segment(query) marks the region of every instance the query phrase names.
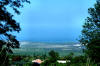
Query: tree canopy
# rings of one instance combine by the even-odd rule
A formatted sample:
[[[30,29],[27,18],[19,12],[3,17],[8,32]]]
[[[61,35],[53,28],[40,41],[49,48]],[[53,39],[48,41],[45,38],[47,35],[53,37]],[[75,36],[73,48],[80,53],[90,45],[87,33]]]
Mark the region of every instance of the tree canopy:
[[[88,9],[88,12],[90,16],[85,19],[85,23],[84,23],[81,37],[80,41],[86,48],[86,54],[87,54],[89,58],[91,58],[92,61],[96,62],[100,62],[100,52],[99,54],[100,46],[100,1],[98,0],[98,2],[97,0],[94,6],[94,7]]]
[[[14,12],[19,15],[20,13],[20,11],[18,9],[23,7],[23,3],[25,2],[30,3],[30,1],[26,0],[0,0],[0,66],[3,62],[4,63],[5,60],[7,60],[7,56],[6,58],[7,53],[12,53],[12,50],[10,49],[15,48],[19,48],[19,41],[15,38],[17,37],[13,35],[12,32],[19,32],[21,29],[19,23],[14,19],[14,15],[11,13],[10,12],[8,9],[9,8],[13,9]]]

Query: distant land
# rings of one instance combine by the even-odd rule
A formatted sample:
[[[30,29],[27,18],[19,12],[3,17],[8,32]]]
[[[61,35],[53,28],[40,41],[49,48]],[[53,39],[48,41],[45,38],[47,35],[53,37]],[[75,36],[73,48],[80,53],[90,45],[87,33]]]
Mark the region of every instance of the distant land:
[[[14,51],[14,54],[23,55],[37,55],[48,54],[49,51],[53,50],[57,52],[62,56],[68,55],[71,51],[72,52],[76,55],[82,55],[83,54],[82,49],[84,48],[80,43],[76,42],[29,42],[23,41],[25,42],[20,42],[20,47],[21,48],[17,49],[12,50]]]

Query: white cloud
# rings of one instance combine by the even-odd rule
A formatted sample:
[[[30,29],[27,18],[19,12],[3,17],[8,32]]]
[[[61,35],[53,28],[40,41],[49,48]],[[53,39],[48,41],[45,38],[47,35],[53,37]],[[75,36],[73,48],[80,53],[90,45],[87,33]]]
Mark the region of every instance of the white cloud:
[[[76,45],[72,45],[75,46],[81,46],[81,44],[74,44]]]

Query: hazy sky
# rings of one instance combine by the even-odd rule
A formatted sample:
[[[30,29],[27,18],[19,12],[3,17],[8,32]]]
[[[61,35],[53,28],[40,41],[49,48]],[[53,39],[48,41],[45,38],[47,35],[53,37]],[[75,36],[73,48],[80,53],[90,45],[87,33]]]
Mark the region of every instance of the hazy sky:
[[[31,4],[25,4],[25,6],[26,7],[22,8],[21,13],[22,11],[21,15],[14,17],[16,18],[18,22],[20,22],[22,30],[18,35],[17,33],[17,38],[21,41],[76,41],[76,40],[79,36],[81,34],[82,26],[83,22],[84,24],[84,20],[88,15],[88,9],[89,7],[93,7],[93,5],[95,2],[95,0],[31,0]]]

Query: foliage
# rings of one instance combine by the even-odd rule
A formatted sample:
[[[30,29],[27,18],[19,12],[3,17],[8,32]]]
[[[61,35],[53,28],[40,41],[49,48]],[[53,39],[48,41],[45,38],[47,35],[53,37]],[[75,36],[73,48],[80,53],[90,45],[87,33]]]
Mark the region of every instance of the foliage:
[[[49,57],[49,59],[51,63],[55,63],[59,57],[59,54],[56,52],[52,50],[49,52],[50,59]]]
[[[13,53],[11,49],[14,48],[19,48],[19,42],[16,38],[16,36],[15,36],[10,32],[15,32],[13,31],[19,32],[21,29],[19,24],[14,18],[13,19],[14,15],[11,15],[13,14],[9,12],[8,8],[14,9],[13,10],[14,12],[19,15],[20,13],[21,12],[17,9],[23,7],[23,3],[26,2],[30,3],[29,2],[28,0],[0,0],[0,59],[3,59],[0,61],[0,65],[4,64],[3,65],[5,64],[5,61],[9,62],[7,60],[8,56],[6,56],[8,52],[9,53]]]
[[[72,61],[74,63],[86,63],[86,59],[87,60],[85,56],[75,56]]]
[[[72,53],[68,53],[70,54],[66,56],[67,61],[68,60],[72,60],[74,55],[74,53],[70,52]]]
[[[57,62],[58,57],[59,59],[59,54],[56,52],[52,50],[49,52],[49,56],[48,59],[46,59],[44,63],[41,65],[45,66],[49,65],[52,66],[56,66]]]
[[[100,52],[99,54],[100,46],[100,1],[98,0],[94,6],[94,8],[90,8],[89,7],[88,12],[90,16],[86,18],[88,19],[85,20],[85,24],[84,22],[81,38],[80,41],[86,48],[86,50],[85,51],[89,58],[91,58],[92,61],[97,63],[100,62],[100,58],[99,60],[100,56]]]
[[[70,53],[70,54],[64,57],[64,56],[57,57],[59,58],[56,60],[67,60],[65,61],[69,60],[67,58],[70,57],[71,54],[72,60],[71,58],[71,62],[68,62],[64,64],[63,63],[53,62],[51,64],[50,57],[51,56],[47,56],[44,60],[43,55],[40,55],[40,56],[41,57],[37,59],[40,59],[42,59],[44,62],[40,65],[43,66],[97,66],[97,64],[92,63],[94,62],[89,62],[86,56],[76,56],[72,53]],[[34,60],[38,58],[36,57],[39,56],[39,55],[36,56],[35,54],[35,56],[31,56],[17,55],[9,55],[12,60],[11,63],[11,65],[16,65],[20,66],[18,65],[25,66],[32,66],[33,62],[32,64],[32,60]],[[17,58],[17,61],[13,60]],[[72,57],[72,55],[73,55],[73,56]],[[67,56],[68,56],[69,57],[67,57]]]

